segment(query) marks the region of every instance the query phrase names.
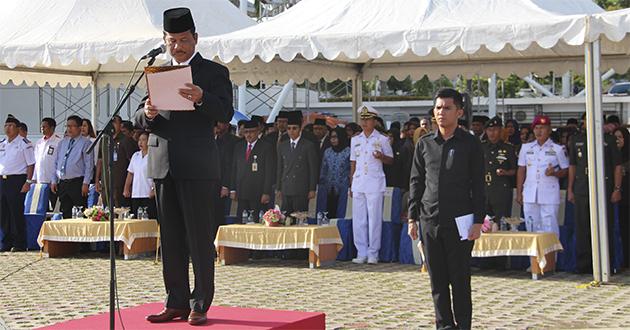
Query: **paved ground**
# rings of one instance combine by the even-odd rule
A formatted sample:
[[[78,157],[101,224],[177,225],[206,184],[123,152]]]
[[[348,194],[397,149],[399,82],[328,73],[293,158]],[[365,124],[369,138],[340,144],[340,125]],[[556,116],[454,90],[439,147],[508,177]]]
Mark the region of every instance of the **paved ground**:
[[[328,268],[316,270],[307,269],[307,262],[293,262],[265,259],[242,265],[217,267],[215,305],[221,305],[313,311],[321,311],[327,313],[327,327],[333,329],[350,329],[354,328],[391,329],[431,328],[433,315],[428,276],[419,272],[418,267],[398,264],[356,265],[344,261]],[[579,289],[577,285],[588,282],[590,277],[564,273],[553,274],[540,281],[532,281],[527,273],[519,271],[476,271],[473,276],[474,318],[473,323],[476,328],[513,329],[538,328],[618,328],[630,326],[630,272],[613,277],[615,283],[597,288]],[[81,255],[75,258],[53,259],[39,259],[39,253],[0,253],[0,328],[20,329],[36,327],[106,311],[108,307],[109,266],[107,256],[102,254]],[[163,300],[161,265],[155,265],[152,259],[117,261],[121,308]]]

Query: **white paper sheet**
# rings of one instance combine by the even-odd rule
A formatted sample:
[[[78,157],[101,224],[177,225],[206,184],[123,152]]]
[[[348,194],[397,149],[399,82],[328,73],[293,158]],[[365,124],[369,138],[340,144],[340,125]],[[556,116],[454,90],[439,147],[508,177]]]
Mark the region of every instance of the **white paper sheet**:
[[[152,105],[159,110],[174,111],[187,111],[194,110],[194,105],[192,101],[181,96],[178,92],[178,88],[187,88],[185,83],[192,83],[192,75],[190,66],[183,66],[180,68],[165,71],[146,74],[148,90]]]
[[[458,232],[460,236],[460,240],[467,240],[468,238],[469,233],[474,221],[474,215],[472,214],[468,214],[458,217],[455,218],[455,219],[457,226]]]

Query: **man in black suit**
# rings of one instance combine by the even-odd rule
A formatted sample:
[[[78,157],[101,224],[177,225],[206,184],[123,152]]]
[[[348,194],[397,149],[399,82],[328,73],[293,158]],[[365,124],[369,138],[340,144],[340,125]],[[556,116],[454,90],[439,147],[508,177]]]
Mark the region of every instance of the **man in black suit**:
[[[308,211],[308,200],[315,198],[315,193],[318,176],[318,165],[317,146],[309,140],[304,138],[301,134],[302,115],[300,111],[290,112],[288,123],[288,139],[280,143],[278,147],[277,170],[277,182],[276,186],[280,193],[282,200],[282,209],[289,215],[294,212],[301,211]]]
[[[216,216],[216,227],[214,232],[216,235],[216,229],[221,225],[225,225],[225,214],[229,199],[230,193],[230,187],[233,164],[233,156],[234,148],[239,139],[230,132],[231,127],[229,122],[225,122],[217,121],[216,125],[214,129],[216,143],[219,151],[221,174],[221,190],[219,198],[217,202],[215,214]]]
[[[219,153],[214,137],[213,129],[216,121],[228,122],[233,115],[232,98],[232,88],[227,68],[205,59],[195,51],[198,37],[190,10],[186,8],[175,8],[164,11],[164,41],[172,58],[171,65],[191,65],[193,83],[183,88],[175,86],[181,96],[194,102],[194,111],[171,111],[155,108],[148,96],[135,115],[135,125],[151,131],[149,141],[148,176],[155,180],[163,259],[163,274],[167,295],[164,310],[157,314],[147,316],[148,322],[167,322],[177,318],[187,318],[191,325],[203,324],[207,321],[206,313],[212,302],[214,294],[214,262],[213,229],[215,225],[215,204],[219,193],[220,171]],[[189,287],[189,258],[192,259],[195,280],[192,294]]]
[[[272,152],[273,148],[269,143],[258,138],[259,130],[259,124],[253,120],[246,123],[244,129],[245,140],[240,141],[235,147],[233,157],[234,171],[232,172],[231,189],[231,200],[238,200],[237,216],[240,216],[244,210],[253,211],[253,217],[255,221],[259,220],[259,212],[267,210],[271,199],[273,179],[275,168],[275,156]]]
[[[326,123],[326,120],[322,118],[318,118],[314,120],[313,128],[313,132],[317,138],[319,142],[319,153],[321,158],[325,149],[331,146],[330,142],[329,133],[329,128]]]
[[[430,277],[437,329],[470,329],[472,325],[472,300],[470,263],[474,240],[480,237],[481,228],[485,214],[485,195],[483,178],[484,164],[483,152],[479,140],[458,126],[458,119],[464,115],[464,103],[462,95],[454,89],[446,88],[438,91],[434,99],[434,112],[437,122],[437,130],[420,138],[415,148],[410,179],[409,213],[408,220],[409,224],[408,233],[412,239],[418,239],[418,220],[421,224],[421,233],[428,272]],[[461,233],[457,225],[458,221],[463,224]]]

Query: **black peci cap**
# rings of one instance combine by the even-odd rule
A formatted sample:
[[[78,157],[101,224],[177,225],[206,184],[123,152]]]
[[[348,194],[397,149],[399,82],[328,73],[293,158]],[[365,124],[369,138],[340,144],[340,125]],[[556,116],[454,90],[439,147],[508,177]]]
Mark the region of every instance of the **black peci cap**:
[[[183,8],[174,8],[164,11],[163,16],[163,27],[165,32],[172,33],[181,33],[195,28],[194,22],[190,9],[181,7]]]
[[[259,125],[258,121],[254,120],[248,120],[250,121],[245,121],[244,126],[245,129],[258,128],[259,126]]]

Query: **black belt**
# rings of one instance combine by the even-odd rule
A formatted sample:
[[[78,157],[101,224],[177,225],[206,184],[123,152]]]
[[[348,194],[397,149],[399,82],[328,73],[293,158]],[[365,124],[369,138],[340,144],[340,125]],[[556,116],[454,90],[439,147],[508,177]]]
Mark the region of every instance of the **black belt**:
[[[67,179],[63,179],[58,182],[60,183],[66,183],[78,181],[83,181],[83,177],[77,177],[75,178]]]
[[[15,175],[0,175],[1,179],[5,180],[16,177],[22,177],[27,175],[25,174],[19,174]]]

